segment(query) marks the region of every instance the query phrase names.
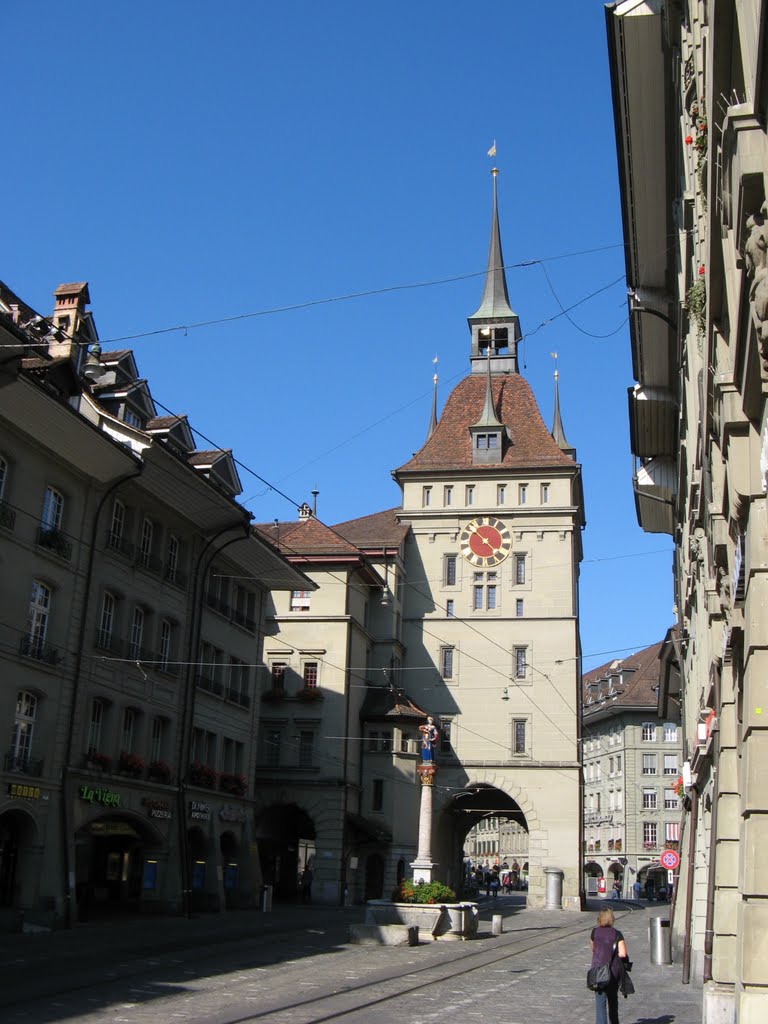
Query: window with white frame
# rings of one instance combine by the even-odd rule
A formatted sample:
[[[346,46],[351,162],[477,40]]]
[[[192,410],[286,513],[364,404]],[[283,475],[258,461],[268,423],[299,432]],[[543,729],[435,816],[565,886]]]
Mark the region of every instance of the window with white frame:
[[[304,768],[309,768],[313,766],[314,743],[315,735],[313,731],[305,729],[299,732],[299,744],[298,759],[299,767]]]
[[[180,543],[178,539],[174,534],[170,534],[168,538],[166,557],[165,574],[165,578],[171,582],[177,581],[179,572]]]
[[[432,487],[427,485],[422,487],[422,507],[428,507],[431,505],[431,501]]]
[[[232,700],[246,707],[248,703],[247,699],[249,687],[249,668],[246,662],[234,656],[230,656],[229,660],[227,693],[228,699]]]
[[[291,592],[290,605],[290,611],[297,612],[310,612],[311,592],[307,590],[296,590]]]
[[[450,507],[452,504],[453,490],[453,486],[449,485],[445,485],[443,491],[443,503],[445,507]]]
[[[169,620],[165,619],[161,621],[160,638],[159,663],[159,669],[166,671],[169,669],[172,655],[173,629],[173,623]]]
[[[87,749],[89,753],[99,752],[101,745],[105,708],[104,702],[98,699],[94,699],[91,703],[89,720]]]
[[[599,782],[601,779],[601,761],[595,761],[595,780]]]
[[[470,506],[474,504],[474,497],[475,489],[474,485],[467,484],[465,488],[465,505]]]
[[[525,755],[527,752],[527,721],[524,719],[517,719],[513,721],[513,755]]]
[[[642,731],[641,738],[643,742],[656,742],[656,725],[653,723],[646,723],[648,722],[642,724]]]
[[[167,719],[160,717],[154,717],[152,723],[151,733],[150,752],[151,761],[156,762],[160,761],[163,757],[165,750],[165,741],[167,730]]]
[[[31,755],[34,730],[38,706],[38,698],[33,694],[27,691],[18,691],[16,700],[15,713],[11,744],[9,770],[24,770]]]
[[[99,631],[97,640],[97,644],[100,648],[109,649],[113,648],[116,605],[116,600],[113,594],[109,591],[105,591],[102,602]]]
[[[133,660],[138,660],[142,657],[143,651],[143,643],[145,619],[144,609],[137,605],[134,609],[131,624],[131,628],[129,646],[129,657]]]
[[[282,736],[280,728],[270,727],[266,727],[264,734],[264,759],[267,765],[271,767],[279,767],[281,760],[281,746]]]
[[[610,756],[609,761],[609,776],[613,777],[614,773],[614,758]]]
[[[616,811],[623,811],[623,790],[616,790]]]
[[[135,739],[137,714],[134,708],[125,708],[123,712],[121,732],[121,752],[129,753],[133,752]]]
[[[454,678],[454,673],[455,669],[454,660],[455,648],[451,646],[445,646],[440,648],[440,671],[441,675],[444,680],[449,680]]]
[[[520,646],[513,649],[514,675],[515,679],[525,679],[527,672],[527,647]]]
[[[525,554],[515,554],[515,583],[518,585],[525,584],[526,580],[526,558]]]
[[[525,505],[527,502],[527,497],[528,485],[525,483],[520,483],[518,486],[518,505]]]
[[[449,754],[452,750],[452,719],[442,718],[440,719],[439,740],[439,750],[441,754]]]
[[[52,601],[52,592],[50,588],[39,580],[33,581],[27,623],[27,632],[28,640],[33,649],[31,653],[36,656],[40,654],[45,644]]]
[[[154,525],[150,519],[145,518],[142,523],[140,540],[139,559],[141,565],[146,567],[151,563],[154,538]]]
[[[60,531],[62,525],[64,500],[62,494],[54,488],[50,486],[45,489],[43,503],[41,518],[41,525],[44,530],[51,531]]]
[[[665,776],[674,775],[678,775],[678,761],[677,754],[664,754],[664,767],[663,771]]]
[[[657,809],[657,794],[655,789],[646,789],[648,788],[642,790],[642,803],[643,809]]]
[[[677,743],[678,729],[676,724],[672,723],[665,723],[663,729],[663,739],[665,743]]]
[[[615,811],[615,793],[612,789],[610,792],[609,790],[608,807],[608,811],[611,812]]]
[[[506,484],[497,484],[497,505],[504,505],[506,498]]]
[[[445,586],[455,586],[457,582],[457,557],[454,553],[444,556],[443,571],[443,581]]]
[[[125,506],[120,500],[115,499],[112,509],[112,514],[108,542],[111,547],[120,547],[124,535],[126,516],[126,511]]]
[[[310,662],[305,662],[303,668],[303,677],[304,687],[308,689],[315,689],[318,685],[318,674],[319,664],[315,661]]]
[[[642,754],[642,775],[657,775],[657,758],[655,754]]]
[[[622,772],[622,756],[617,754],[616,761],[616,768],[617,774]]]
[[[271,685],[273,690],[278,691],[284,691],[285,685],[285,675],[287,667],[287,663],[279,661],[275,661],[270,665],[271,677]]]
[[[475,572],[473,576],[473,610],[493,610],[497,608],[497,594],[498,574],[492,570],[488,572]]]
[[[643,822],[643,843],[646,848],[652,848],[656,847],[658,839],[657,834],[657,823],[653,822]]]
[[[550,483],[541,483],[540,496],[541,504],[549,504]]]
[[[446,599],[446,617],[453,618],[455,614],[454,609],[454,599]]]
[[[664,789],[664,808],[667,810],[676,810],[679,806],[679,798],[676,789]]]

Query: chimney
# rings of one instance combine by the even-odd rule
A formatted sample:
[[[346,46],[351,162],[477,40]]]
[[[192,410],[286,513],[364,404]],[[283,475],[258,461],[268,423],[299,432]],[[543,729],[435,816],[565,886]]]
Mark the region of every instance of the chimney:
[[[78,337],[90,299],[87,281],[77,283],[61,284],[54,292],[55,303],[52,318],[53,331],[49,346],[49,352],[52,358],[60,357],[71,358],[77,365],[82,354],[74,341]]]

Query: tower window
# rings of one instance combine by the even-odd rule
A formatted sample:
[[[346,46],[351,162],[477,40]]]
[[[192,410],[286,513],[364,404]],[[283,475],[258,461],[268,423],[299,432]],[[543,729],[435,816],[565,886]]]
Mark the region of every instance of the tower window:
[[[431,504],[431,494],[432,490],[431,486],[424,486],[422,490],[422,507],[429,507]]]
[[[515,583],[519,585],[526,583],[526,556],[523,554],[517,554],[515,557]]]
[[[518,489],[518,503],[521,505],[525,505],[527,502],[527,484],[521,482]]]
[[[450,618],[454,617],[454,600],[449,598],[446,602],[446,617],[450,617]]]
[[[514,671],[516,679],[522,679],[526,678],[527,664],[527,649],[524,647],[514,647]]]
[[[450,485],[446,485],[444,488],[444,506],[448,507],[452,505],[452,497],[453,487]]]
[[[466,485],[465,492],[465,503],[468,507],[474,504],[474,485]]]
[[[491,572],[485,573],[479,572],[474,573],[473,594],[473,610],[494,610],[497,606],[497,572]]]
[[[443,647],[440,651],[440,657],[441,675],[443,679],[452,679],[454,675],[454,647]]]
[[[524,613],[524,603],[523,599],[516,599],[516,617],[523,617]]]
[[[505,505],[506,489],[506,484],[498,484],[497,487],[497,505]]]
[[[549,483],[541,483],[541,504],[549,504],[549,491],[550,487]]]
[[[456,555],[446,555],[444,561],[444,584],[447,586],[455,586],[457,581],[457,559]]]

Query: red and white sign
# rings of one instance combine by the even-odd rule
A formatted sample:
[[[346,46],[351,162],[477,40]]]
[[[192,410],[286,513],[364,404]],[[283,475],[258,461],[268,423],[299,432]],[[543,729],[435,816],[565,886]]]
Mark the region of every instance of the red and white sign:
[[[673,850],[666,850],[661,854],[660,861],[663,867],[669,870],[674,871],[679,866],[680,860],[679,854]]]

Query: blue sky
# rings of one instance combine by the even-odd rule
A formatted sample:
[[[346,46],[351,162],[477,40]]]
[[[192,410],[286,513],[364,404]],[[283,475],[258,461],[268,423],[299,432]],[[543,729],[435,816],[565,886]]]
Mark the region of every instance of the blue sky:
[[[614,135],[602,3],[553,0],[544,4],[392,1],[384,5],[337,0],[127,2],[73,0],[65,10],[51,0],[7,0],[3,12],[3,67],[6,200],[0,242],[0,277],[44,314],[59,282],[88,280],[99,335],[109,347],[131,347],[159,405],[189,415],[191,425],[299,503],[319,488],[318,515],[327,524],[394,506],[400,498],[389,473],[422,444],[428,426],[434,356],[439,357],[440,403],[469,367],[468,317],[480,303],[492,198],[487,149],[496,139],[504,262],[545,261],[508,270],[509,297],[528,337],[520,354],[546,423],[551,424],[553,358],[558,352],[564,427],[583,464],[587,513],[581,595],[584,670],[659,640],[672,619],[670,537],[645,535],[635,523],[625,390],[632,382]],[[289,502],[241,469],[246,503],[260,522],[295,517]],[[383,289],[380,294],[124,341],[125,336]]]

